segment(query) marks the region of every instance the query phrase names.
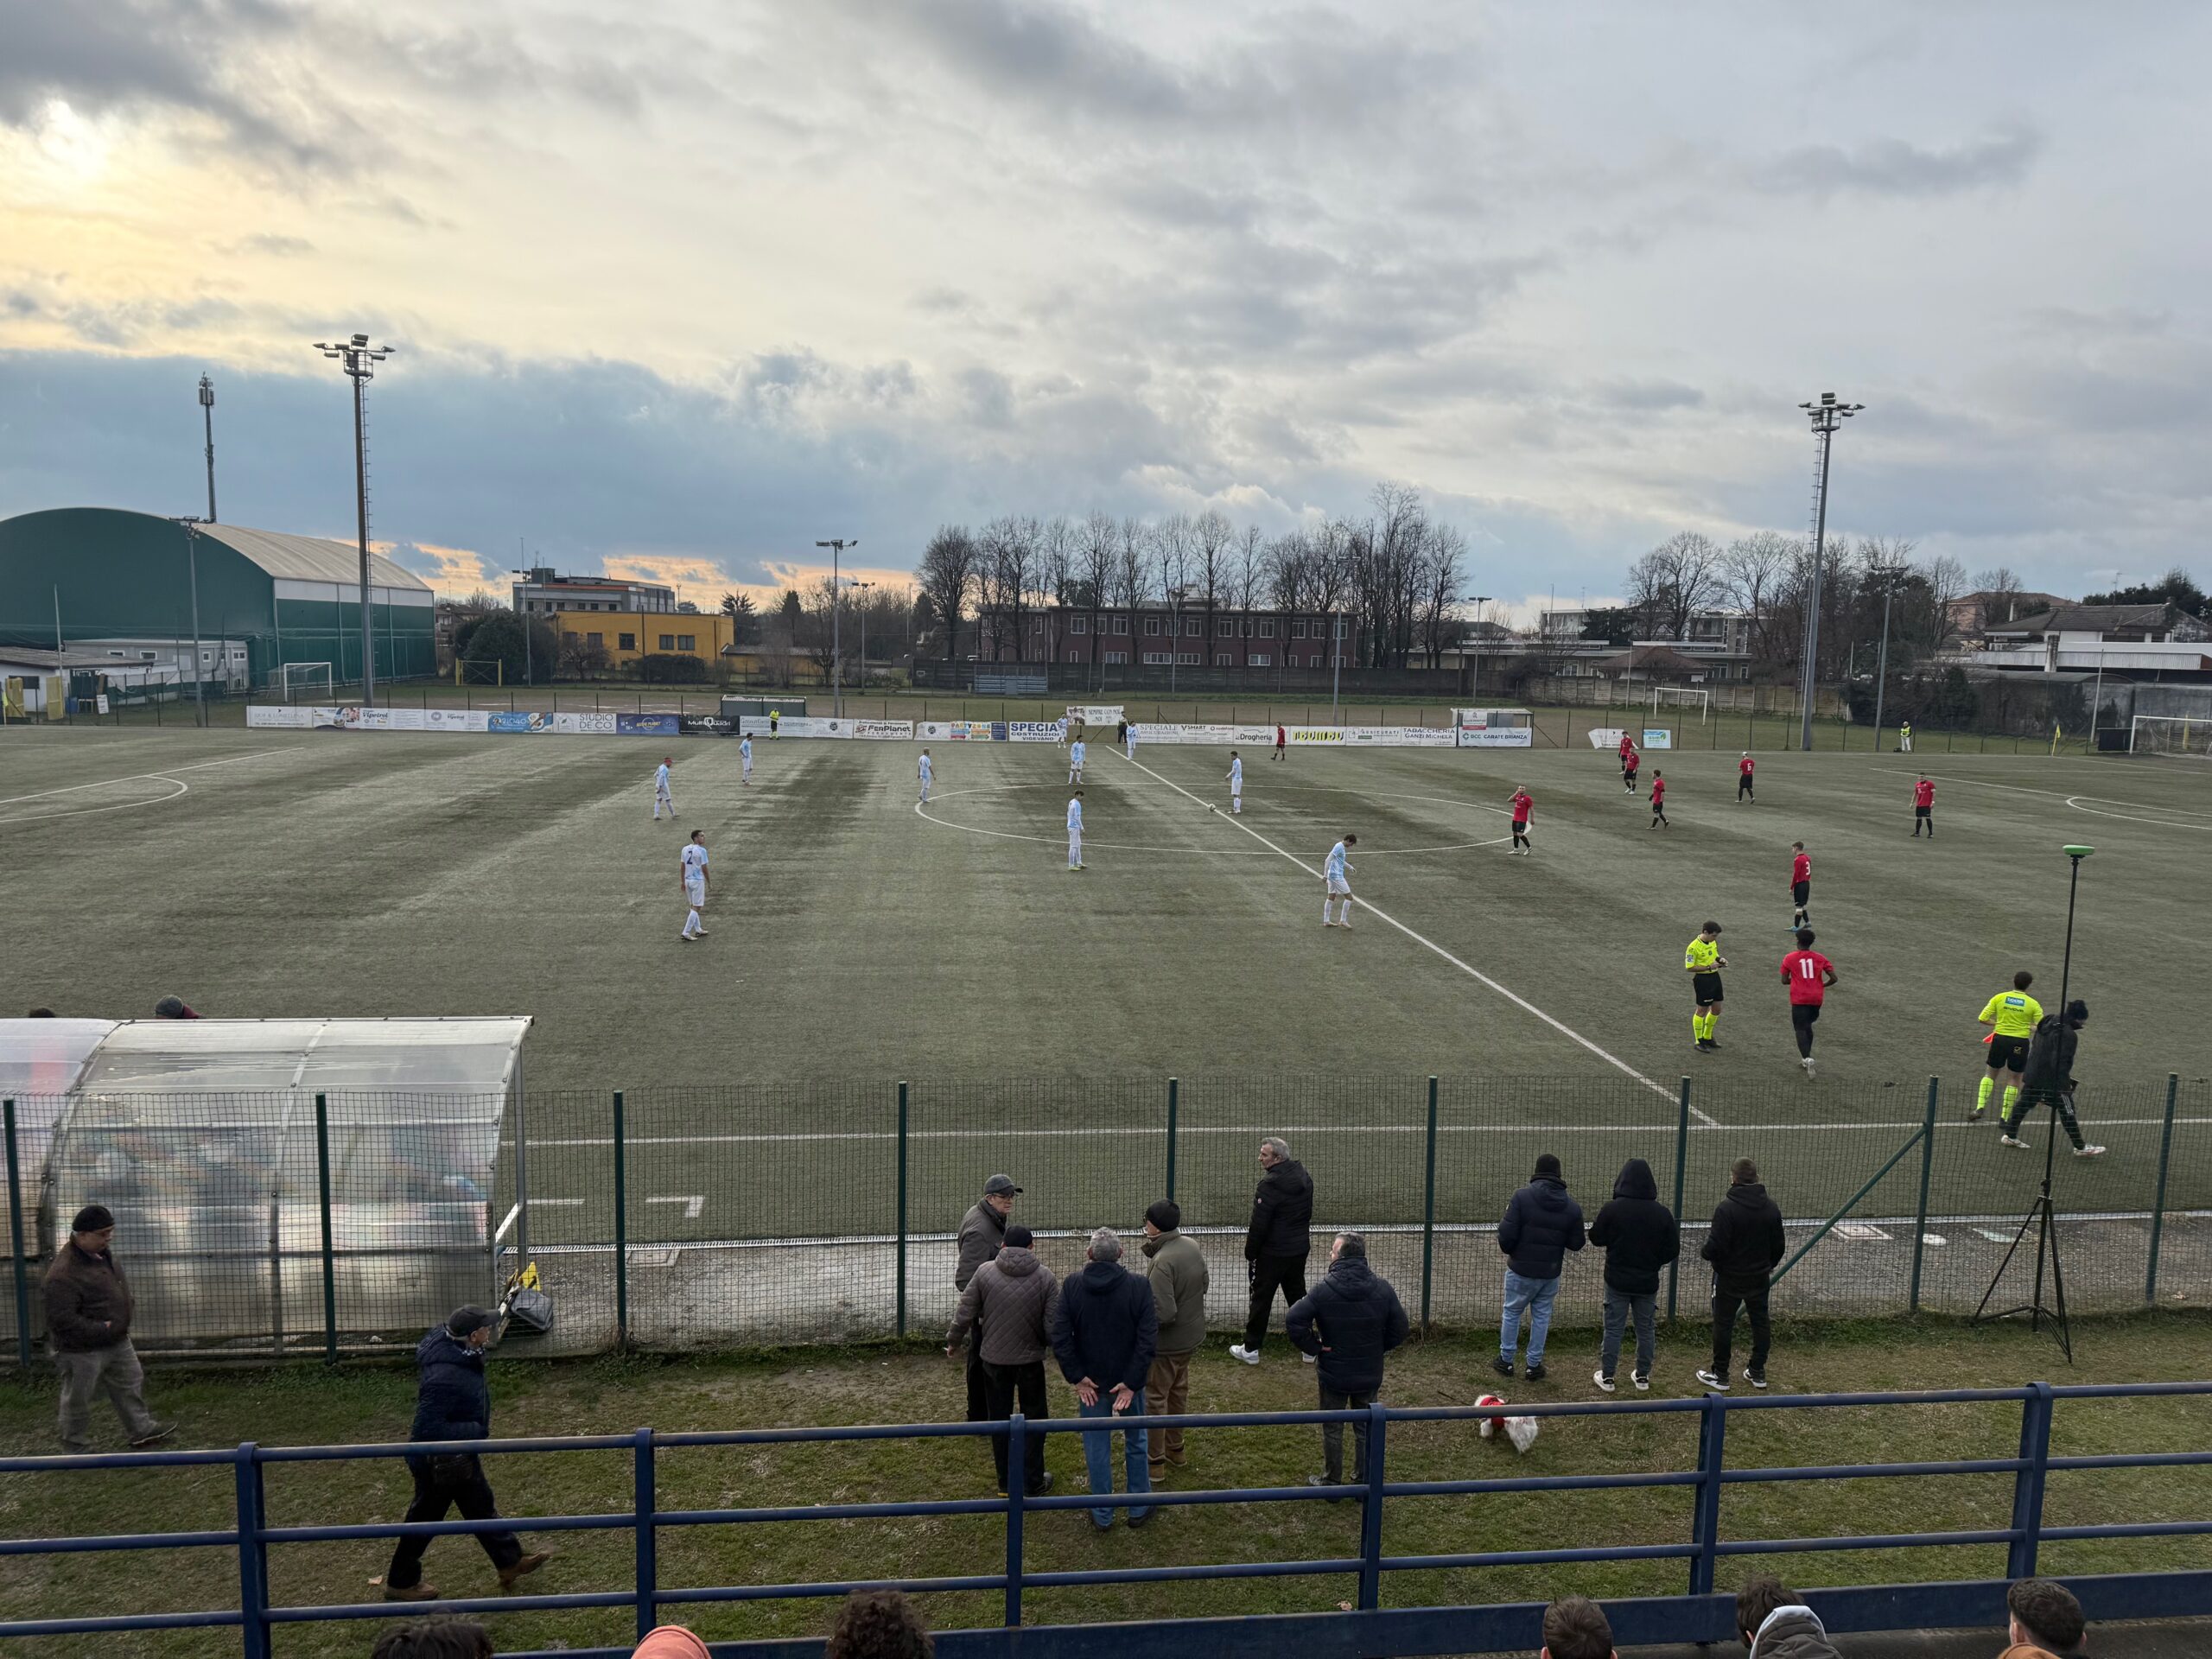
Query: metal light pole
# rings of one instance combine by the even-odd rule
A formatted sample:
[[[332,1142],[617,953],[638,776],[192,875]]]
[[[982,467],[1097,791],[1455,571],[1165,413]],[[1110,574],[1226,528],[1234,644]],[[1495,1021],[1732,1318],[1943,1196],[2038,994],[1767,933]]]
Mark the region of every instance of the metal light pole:
[[[373,620],[371,595],[365,454],[365,389],[376,364],[391,355],[394,347],[372,347],[366,334],[356,334],[337,346],[317,341],[315,347],[327,358],[339,360],[353,384],[357,482],[357,515],[361,617],[362,676],[361,704],[374,707],[375,680]]]
[[[1333,611],[1330,613],[1331,629],[1331,654],[1332,671],[1332,722],[1336,725],[1339,721],[1338,708],[1343,655],[1342,645],[1342,614]]]
[[[833,553],[832,604],[833,649],[831,667],[833,716],[842,718],[840,673],[841,630],[841,595],[838,573],[842,552],[848,546],[857,546],[857,539],[834,538],[830,540],[819,540],[814,544],[818,548],[830,548]]]
[[[524,602],[518,596],[516,608],[524,636],[525,645],[525,683],[534,686],[534,658],[530,618]],[[530,572],[526,569],[511,571],[511,575],[523,577],[526,583],[530,579]]]
[[[1494,596],[1485,595],[1476,595],[1473,600],[1477,608],[1475,626],[1475,665],[1472,683],[1470,688],[1470,695],[1479,696],[1484,638],[1482,632],[1483,608]]]
[[[208,505],[206,522],[212,524],[218,522],[217,517],[213,446],[212,432],[212,411],[214,403],[214,391],[209,376],[204,372],[198,384],[198,400],[203,410],[206,436],[205,455],[207,476]]]
[[[193,664],[194,676],[197,724],[204,728],[207,725],[205,698],[205,681],[196,590],[196,545],[201,521],[191,516],[182,516],[173,520],[185,528],[188,538],[188,560],[193,644]]]
[[[1821,595],[1832,437],[1842,423],[1864,409],[1861,404],[1839,403],[1834,392],[1822,392],[1818,403],[1802,404],[1799,407],[1809,415],[1811,428],[1821,445],[1815,533],[1804,643],[1804,659],[1801,689],[1801,750],[1811,750],[1814,698],[1816,683]]]
[[[1886,663],[1891,609],[1896,579],[1903,575],[1904,566],[1873,566],[1869,573],[1878,576],[1883,584],[1884,607],[1880,649],[1878,656],[1877,698],[1874,717],[1874,751],[1880,753],[1886,683]]]
[[[861,630],[861,639],[858,683],[864,691],[868,660],[866,635],[868,602],[865,598],[861,602],[860,616]],[[871,591],[877,583],[854,579],[850,583],[851,587],[864,593]]]

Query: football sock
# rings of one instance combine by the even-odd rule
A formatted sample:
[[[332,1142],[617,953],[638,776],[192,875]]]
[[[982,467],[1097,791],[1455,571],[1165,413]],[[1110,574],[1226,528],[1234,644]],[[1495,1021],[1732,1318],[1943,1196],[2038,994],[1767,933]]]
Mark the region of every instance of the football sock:
[[[1977,1114],[1986,1109],[1994,1085],[1994,1078],[1986,1074],[1980,1083],[1976,1110]]]
[[[2013,1113],[2020,1093],[2019,1085],[2009,1084],[2005,1088],[2004,1097],[2003,1114],[2008,1117]]]

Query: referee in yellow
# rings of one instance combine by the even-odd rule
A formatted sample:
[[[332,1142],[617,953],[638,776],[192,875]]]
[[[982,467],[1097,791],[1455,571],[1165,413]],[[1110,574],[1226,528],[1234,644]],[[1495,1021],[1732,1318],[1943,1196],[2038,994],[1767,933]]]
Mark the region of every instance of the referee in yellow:
[[[1716,1052],[1719,1047],[1715,1033],[1723,1001],[1722,969],[1726,967],[1726,960],[1719,953],[1718,938],[1724,929],[1717,920],[1707,920],[1685,949],[1684,968],[1692,976],[1695,1008],[1693,1018],[1694,1046],[1700,1052]]]
[[[1993,995],[1977,1018],[1980,1024],[1994,1027],[1987,1039],[1987,1069],[1980,1084],[1977,1103],[1971,1115],[1971,1121],[1979,1121],[1986,1111],[1999,1071],[2009,1071],[2000,1117],[2008,1117],[2019,1094],[2031,1039],[2044,1013],[2037,1001],[2027,994],[2034,976],[2024,969],[2014,974],[2012,990]]]

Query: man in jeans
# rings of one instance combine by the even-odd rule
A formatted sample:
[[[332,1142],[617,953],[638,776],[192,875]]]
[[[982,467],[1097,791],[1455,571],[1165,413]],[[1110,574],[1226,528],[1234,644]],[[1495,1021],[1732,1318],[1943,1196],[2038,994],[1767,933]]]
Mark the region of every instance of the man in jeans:
[[[1079,1416],[1110,1419],[1139,1404],[1157,1347],[1158,1323],[1154,1290],[1146,1279],[1129,1273],[1121,1263],[1122,1243],[1112,1229],[1100,1228],[1092,1236],[1084,1268],[1063,1286],[1052,1329],[1052,1347],[1065,1378],[1076,1389]],[[1090,1491],[1110,1499],[1114,1488],[1110,1428],[1082,1433]],[[1128,1489],[1132,1497],[1150,1491],[1146,1429],[1124,1430]],[[1110,1503],[1090,1509],[1094,1526],[1102,1532],[1111,1527],[1114,1510]],[[1154,1510],[1130,1505],[1128,1522],[1132,1529],[1146,1525]]]
[[[1173,1199],[1162,1198],[1147,1208],[1145,1224],[1145,1275],[1154,1292],[1158,1326],[1158,1347],[1147,1379],[1145,1410],[1149,1416],[1182,1415],[1186,1412],[1190,1361],[1206,1335],[1205,1299],[1209,1285],[1209,1268],[1198,1245],[1179,1232],[1180,1208]],[[1169,1464],[1179,1469],[1186,1465],[1182,1429],[1170,1427],[1147,1431],[1150,1451],[1149,1474],[1155,1484],[1165,1477]]]
[[[1369,1267],[1363,1237],[1346,1232],[1334,1238],[1329,1268],[1320,1282],[1291,1309],[1287,1325],[1290,1341],[1302,1351],[1318,1357],[1319,1406],[1322,1410],[1365,1409],[1380,1392],[1387,1352],[1403,1344],[1409,1332],[1408,1319],[1393,1287]],[[1341,1422],[1322,1424],[1325,1473],[1308,1478],[1311,1485],[1344,1484]],[[1367,1478],[1368,1428],[1363,1422],[1355,1423],[1355,1483]]]
[[[95,1395],[105,1393],[118,1411],[132,1448],[149,1447],[172,1434],[175,1424],[156,1421],[143,1399],[143,1371],[129,1337],[134,1304],[126,1278],[109,1248],[115,1230],[114,1217],[105,1206],[94,1203],[81,1209],[73,1219],[71,1235],[46,1274],[43,1288],[48,1328],[61,1384],[58,1424],[60,1441],[67,1452],[86,1452],[89,1411]]]
[[[947,1339],[946,1356],[957,1358],[971,1329],[980,1332],[977,1343],[991,1421],[1006,1421],[1016,1406],[1029,1422],[1041,1422],[1049,1414],[1044,1364],[1058,1292],[1055,1277],[1033,1254],[1032,1230],[1018,1223],[1007,1225],[999,1253],[977,1268],[962,1294]],[[1037,1431],[1025,1435],[1024,1493],[1033,1497],[1049,1491],[1052,1478],[1045,1470],[1045,1433]],[[1001,1432],[991,1437],[996,1488],[1001,1497],[1008,1491],[1008,1435]]]
[[[1530,1320],[1526,1376],[1532,1382],[1545,1376],[1543,1359],[1549,1324],[1567,1251],[1582,1249],[1586,1240],[1580,1206],[1567,1192],[1558,1157],[1548,1153],[1538,1156],[1531,1182],[1519,1189],[1510,1200],[1497,1236],[1499,1247],[1507,1258],[1499,1354],[1492,1366],[1502,1376],[1514,1376],[1514,1356],[1523,1311]]]
[[[1661,1272],[1679,1255],[1679,1225],[1674,1214],[1659,1200],[1654,1174],[1644,1159],[1628,1159],[1614,1185],[1613,1195],[1589,1228],[1589,1242],[1605,1249],[1603,1341],[1600,1364],[1592,1379],[1600,1391],[1612,1393],[1624,1326],[1632,1316],[1637,1338],[1637,1360],[1631,1380],[1638,1391],[1647,1391],[1656,1356],[1656,1296]]]
[[[1696,1373],[1699,1382],[1713,1391],[1728,1391],[1733,1327],[1739,1307],[1748,1313],[1753,1348],[1744,1377],[1758,1389],[1767,1388],[1766,1368],[1770,1345],[1769,1294],[1771,1271],[1786,1252],[1782,1214],[1760,1182],[1755,1162],[1745,1157],[1733,1164],[1730,1191],[1715,1211],[1701,1255],[1713,1266],[1713,1354],[1711,1368]]]

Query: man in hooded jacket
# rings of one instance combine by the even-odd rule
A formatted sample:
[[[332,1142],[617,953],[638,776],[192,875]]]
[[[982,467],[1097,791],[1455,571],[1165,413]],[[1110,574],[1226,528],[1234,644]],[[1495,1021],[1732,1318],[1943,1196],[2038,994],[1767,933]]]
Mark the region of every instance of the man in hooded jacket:
[[[1271,1136],[1261,1142],[1259,1155],[1263,1174],[1258,1183],[1244,1250],[1251,1283],[1244,1342],[1230,1348],[1230,1357],[1256,1366],[1277,1289],[1281,1291],[1287,1306],[1294,1305],[1306,1294],[1305,1268],[1310,1252],[1310,1224],[1313,1209],[1313,1182],[1301,1163],[1291,1158],[1286,1141]]]
[[[1344,1233],[1333,1240],[1330,1268],[1319,1283],[1289,1310],[1287,1329],[1293,1345],[1316,1357],[1319,1407],[1322,1410],[1363,1409],[1371,1404],[1382,1385],[1385,1354],[1405,1343],[1409,1331],[1408,1319],[1392,1285],[1369,1267],[1364,1239],[1357,1233]],[[1325,1473],[1308,1481],[1314,1485],[1343,1484],[1342,1423],[1322,1424]],[[1366,1479],[1368,1426],[1355,1422],[1355,1482]]]
[[[1514,1375],[1514,1358],[1522,1313],[1527,1311],[1529,1325],[1526,1376],[1531,1381],[1543,1378],[1546,1339],[1567,1252],[1583,1249],[1586,1236],[1580,1206],[1566,1191],[1559,1158],[1547,1152],[1537,1158],[1532,1179],[1513,1195],[1497,1234],[1498,1246],[1507,1258],[1499,1354],[1492,1366],[1502,1376]]]
[[[1755,1162],[1745,1157],[1733,1164],[1729,1192],[1716,1210],[1700,1255],[1713,1266],[1713,1353],[1711,1369],[1697,1373],[1698,1381],[1710,1390],[1728,1391],[1733,1327],[1739,1307],[1749,1314],[1753,1349],[1744,1377],[1758,1389],[1766,1388],[1766,1365],[1770,1346],[1769,1292],[1771,1272],[1786,1253],[1783,1215],[1761,1183]]]
[[[1818,1616],[1793,1592],[1770,1575],[1758,1575],[1749,1580],[1736,1597],[1738,1632],[1752,1659],[1841,1659]]]
[[[1602,1208],[1588,1232],[1589,1242],[1605,1249],[1603,1342],[1600,1364],[1592,1379],[1601,1391],[1615,1392],[1615,1375],[1625,1324],[1633,1317],[1637,1342],[1637,1361],[1631,1381],[1639,1391],[1648,1390],[1656,1356],[1656,1296],[1662,1270],[1678,1258],[1680,1240],[1678,1219],[1658,1198],[1654,1174],[1645,1160],[1633,1157],[1625,1162],[1615,1184],[1612,1198]]]

